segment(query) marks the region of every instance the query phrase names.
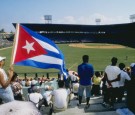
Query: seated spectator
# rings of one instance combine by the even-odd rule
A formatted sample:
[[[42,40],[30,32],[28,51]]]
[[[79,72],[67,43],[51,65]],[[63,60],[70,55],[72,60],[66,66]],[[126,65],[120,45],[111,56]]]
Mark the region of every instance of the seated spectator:
[[[22,87],[20,83],[15,80],[17,80],[17,76],[18,76],[16,72],[15,73],[14,71],[13,76],[11,80],[11,87],[14,95],[14,99],[17,100],[24,100],[23,96],[22,95]]]
[[[43,96],[46,100],[48,105],[52,104],[51,103],[51,97],[53,96],[50,95],[51,93],[54,89],[54,88],[48,85],[45,85],[45,94],[44,92]]]
[[[50,115],[51,115],[54,110],[54,112],[59,111],[63,111],[67,109],[68,104],[69,100],[68,102],[68,97],[70,93],[70,91],[64,88],[64,81],[63,80],[59,80],[58,83],[59,88],[55,90],[54,89],[51,93],[53,101],[52,99],[52,102],[53,103],[52,107],[50,111]]]
[[[79,79],[79,78],[75,73],[74,71],[70,76],[71,82],[71,88],[72,88],[74,83],[78,83]]]
[[[24,86],[25,86],[25,82],[26,82],[24,78],[21,82],[21,85]]]
[[[72,91],[74,94],[74,95],[78,96],[79,83],[77,82],[78,83],[73,83],[73,86]]]
[[[28,87],[30,86],[30,80],[27,78],[25,82],[25,86]]]
[[[37,81],[36,80],[32,80],[31,82],[31,86],[32,87],[28,88],[28,92],[29,94],[34,92],[33,89],[33,87],[37,85]]]
[[[40,92],[40,90],[39,86],[34,86],[33,89],[34,92],[29,94],[28,96],[29,100],[30,101],[34,103],[39,110],[40,110],[41,106],[43,105],[48,106],[46,101],[43,97]]]

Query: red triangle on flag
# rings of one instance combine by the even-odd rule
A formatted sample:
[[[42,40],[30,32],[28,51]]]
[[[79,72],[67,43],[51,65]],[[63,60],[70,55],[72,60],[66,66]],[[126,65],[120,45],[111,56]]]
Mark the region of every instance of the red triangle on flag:
[[[47,51],[44,49],[43,48],[28,32],[21,26],[19,26],[18,38],[16,50],[16,54],[15,56],[14,63],[16,63],[27,59],[33,57],[40,55],[47,54]]]

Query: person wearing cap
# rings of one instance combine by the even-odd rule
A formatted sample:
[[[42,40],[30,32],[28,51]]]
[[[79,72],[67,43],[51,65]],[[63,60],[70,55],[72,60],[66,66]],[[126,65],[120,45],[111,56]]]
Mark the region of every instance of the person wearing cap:
[[[47,102],[43,97],[40,91],[40,87],[38,86],[34,86],[33,89],[34,92],[29,94],[28,96],[29,100],[30,101],[34,103],[39,110],[40,110],[41,106],[43,105],[48,106]]]
[[[31,83],[31,87],[28,88],[28,92],[29,94],[34,92],[33,89],[34,86],[37,86],[37,81],[36,80],[32,80]]]
[[[44,89],[45,87],[45,92],[43,94],[44,99],[47,101],[48,105],[52,102],[51,101],[52,96],[50,95],[54,88],[52,86],[46,85],[45,85]]]
[[[14,100],[14,98],[12,90],[10,85],[13,74],[13,67],[9,67],[11,68],[8,70],[8,76],[6,73],[4,69],[3,68],[4,64],[5,66],[5,61],[6,57],[1,57],[0,55],[0,97],[4,103],[10,102]]]

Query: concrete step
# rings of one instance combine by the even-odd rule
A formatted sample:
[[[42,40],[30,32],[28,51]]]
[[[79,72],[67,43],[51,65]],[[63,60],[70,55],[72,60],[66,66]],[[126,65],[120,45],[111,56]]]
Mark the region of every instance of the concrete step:
[[[114,105],[114,109],[108,109],[108,108],[103,106],[102,104],[103,100],[103,97],[102,96],[99,96],[95,97],[91,97],[90,103],[90,107],[87,109],[85,109],[85,105],[87,104],[83,103],[82,104],[79,108],[77,105],[78,101],[76,98],[77,97],[72,97],[72,99],[69,106],[68,105],[68,109],[64,111],[57,113],[53,114],[56,115],[79,115],[77,114],[82,115],[109,115],[107,114],[112,115],[119,115],[116,112],[117,109],[126,107],[126,104],[124,102],[120,103],[115,103]],[[42,112],[43,115],[47,115],[48,113],[49,108],[43,108],[41,112]]]

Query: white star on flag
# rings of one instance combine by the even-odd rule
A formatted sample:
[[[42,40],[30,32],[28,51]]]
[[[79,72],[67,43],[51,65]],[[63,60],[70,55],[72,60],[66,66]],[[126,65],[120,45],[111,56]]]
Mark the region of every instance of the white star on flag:
[[[28,54],[29,54],[31,50],[35,51],[34,47],[33,49],[34,42],[30,43],[26,40],[26,45],[22,47],[22,48],[26,49]]]

